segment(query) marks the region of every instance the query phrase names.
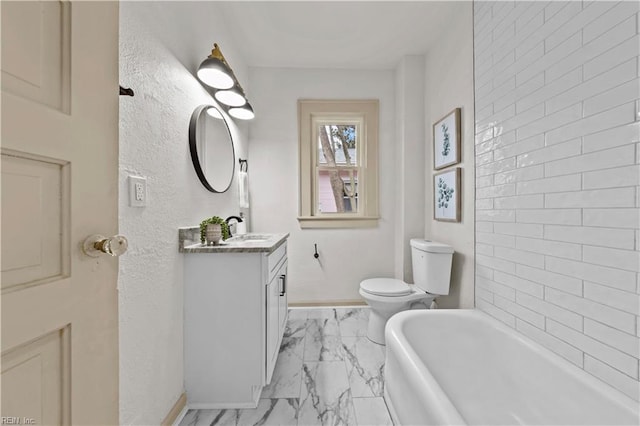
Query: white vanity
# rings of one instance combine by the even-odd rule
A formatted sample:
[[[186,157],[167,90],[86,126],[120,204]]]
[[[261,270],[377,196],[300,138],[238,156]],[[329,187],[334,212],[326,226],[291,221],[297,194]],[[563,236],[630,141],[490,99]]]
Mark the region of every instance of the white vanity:
[[[284,331],[287,317],[287,234],[249,234],[231,239],[219,246],[204,246],[200,244],[190,244],[196,236],[197,228],[180,228],[180,251],[185,253],[184,272],[184,352],[185,384],[188,403],[191,408],[239,408],[256,407],[263,387],[270,382]]]

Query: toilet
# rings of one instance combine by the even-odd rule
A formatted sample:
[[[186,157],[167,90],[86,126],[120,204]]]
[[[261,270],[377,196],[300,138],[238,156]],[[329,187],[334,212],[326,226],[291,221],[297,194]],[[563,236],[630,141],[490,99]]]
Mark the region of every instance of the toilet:
[[[367,336],[372,342],[385,345],[384,331],[387,320],[396,313],[409,309],[415,303],[419,303],[429,306],[438,295],[448,295],[450,287],[450,280],[453,252],[453,248],[447,245],[423,239],[410,239],[414,285],[408,284],[401,280],[390,278],[375,278],[363,280],[360,284],[360,294],[371,308],[369,319]]]

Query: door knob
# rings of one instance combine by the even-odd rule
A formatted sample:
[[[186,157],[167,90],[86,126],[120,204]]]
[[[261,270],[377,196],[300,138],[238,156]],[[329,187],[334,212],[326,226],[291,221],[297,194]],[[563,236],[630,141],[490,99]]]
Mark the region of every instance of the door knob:
[[[126,253],[128,246],[127,238],[121,235],[116,235],[108,238],[98,234],[94,234],[86,238],[83,244],[83,250],[85,254],[91,257],[97,257],[104,253],[116,257]]]

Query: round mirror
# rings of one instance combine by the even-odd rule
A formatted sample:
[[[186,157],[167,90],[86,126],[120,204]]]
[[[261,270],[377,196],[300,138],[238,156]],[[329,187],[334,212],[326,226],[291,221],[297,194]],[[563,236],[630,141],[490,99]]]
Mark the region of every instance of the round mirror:
[[[226,121],[221,113],[216,107],[209,105],[201,105],[195,109],[190,120],[189,135],[190,152],[195,170],[202,184],[211,192],[220,193],[228,190],[233,178],[235,166],[235,155],[232,137]]]

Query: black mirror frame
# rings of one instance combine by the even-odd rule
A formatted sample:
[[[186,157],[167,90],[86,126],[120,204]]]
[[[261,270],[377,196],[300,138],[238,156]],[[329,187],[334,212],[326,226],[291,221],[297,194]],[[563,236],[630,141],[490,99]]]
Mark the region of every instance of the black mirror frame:
[[[229,189],[233,181],[233,177],[235,176],[235,165],[236,161],[235,154],[235,148],[232,136],[226,119],[222,116],[223,121],[228,133],[229,139],[232,145],[232,176],[226,188],[222,190],[216,190],[208,182],[200,164],[197,149],[197,125],[200,115],[207,109],[214,108],[220,112],[218,108],[212,105],[203,104],[197,107],[192,114],[189,126],[189,144],[191,157],[194,168],[199,179],[205,188],[209,191],[215,193],[224,193]]]

